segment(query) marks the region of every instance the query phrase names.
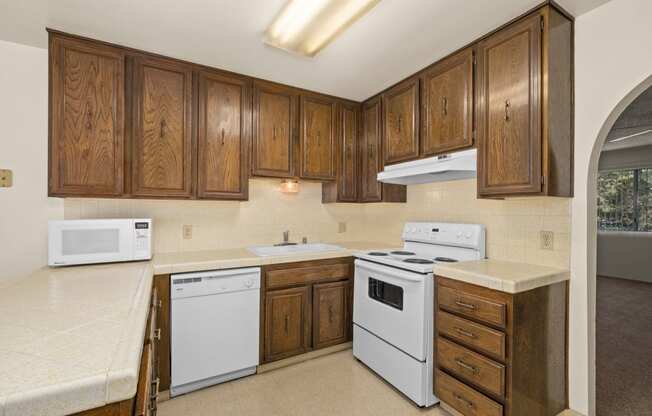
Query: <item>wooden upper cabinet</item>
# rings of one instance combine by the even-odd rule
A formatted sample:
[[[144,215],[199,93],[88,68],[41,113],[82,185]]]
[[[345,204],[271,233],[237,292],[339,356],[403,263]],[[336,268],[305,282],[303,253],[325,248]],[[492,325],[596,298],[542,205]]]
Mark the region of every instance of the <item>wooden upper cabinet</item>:
[[[138,196],[171,197],[191,197],[193,193],[192,184],[193,173],[192,104],[192,66],[162,59],[139,56],[134,61],[132,160],[132,194]]]
[[[224,75],[218,72],[201,71],[199,75],[198,138],[198,179],[197,194],[199,198],[234,199],[248,199],[248,154],[251,130],[251,83],[245,78]]]
[[[50,118],[49,194],[55,196],[119,196],[123,193],[124,179],[124,81],[125,56],[120,49],[50,34]]]
[[[310,348],[311,318],[311,295],[309,286],[267,292],[265,300],[265,333],[264,360],[267,362],[306,352]]]
[[[328,180],[336,180],[336,155],[337,151],[336,132],[336,123],[337,109],[335,100],[326,97],[313,95],[301,95],[300,136],[300,177],[307,179]]]
[[[572,22],[551,6],[546,6],[480,42],[477,51],[478,92],[477,97],[478,169],[478,192],[480,196],[537,195],[573,196],[572,179],[573,142],[572,131]]]
[[[313,286],[313,348],[317,349],[345,342],[347,341],[349,334],[350,316],[349,305],[349,293],[350,283],[348,280],[339,282],[318,284]]]
[[[358,193],[357,189],[358,175],[358,139],[360,112],[358,105],[348,104],[343,103],[340,107],[339,122],[339,126],[341,149],[339,153],[339,162],[338,187],[339,199],[343,201],[356,202]]]
[[[295,177],[295,144],[298,104],[298,94],[291,88],[264,82],[254,82],[254,107],[252,161],[252,174],[260,176],[283,177]]]
[[[380,98],[376,98],[364,103],[362,109],[362,132],[359,143],[361,171],[360,180],[360,193],[359,197],[361,202],[373,202],[382,200],[382,184],[377,181],[377,174],[382,168],[381,153],[380,155],[381,145],[382,119]]]
[[[436,64],[421,75],[421,96],[422,100],[421,123],[422,130],[421,139],[421,156],[429,156],[473,146],[473,49],[467,49]]]
[[[385,164],[394,163],[417,158],[419,154],[419,78],[413,78],[399,84],[383,94],[382,98],[383,104],[383,147]]]

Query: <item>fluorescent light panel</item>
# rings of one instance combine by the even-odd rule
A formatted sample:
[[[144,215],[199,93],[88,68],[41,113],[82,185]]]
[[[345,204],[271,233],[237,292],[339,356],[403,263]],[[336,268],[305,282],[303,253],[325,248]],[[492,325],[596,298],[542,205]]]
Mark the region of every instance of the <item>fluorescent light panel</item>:
[[[332,41],[338,35],[377,4],[381,0],[289,0],[264,34],[264,41],[269,45],[289,51],[312,57]]]

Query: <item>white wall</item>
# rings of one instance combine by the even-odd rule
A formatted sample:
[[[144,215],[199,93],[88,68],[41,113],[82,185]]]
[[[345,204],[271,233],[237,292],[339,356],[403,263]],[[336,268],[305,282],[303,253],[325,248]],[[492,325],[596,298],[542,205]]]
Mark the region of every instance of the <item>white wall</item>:
[[[570,286],[570,407],[582,413],[594,415],[595,333],[596,215],[596,177],[598,160],[602,144],[615,119],[632,100],[650,84],[652,80],[645,82],[652,73],[652,25],[649,20],[652,15],[652,2],[648,0],[614,0],[576,19],[575,99],[575,197],[572,204],[571,281]]]
[[[652,283],[652,259],[649,257],[652,252],[652,233],[645,232],[607,231],[598,232],[597,251],[597,275],[601,276],[614,277],[648,282]]]
[[[10,188],[0,188],[0,282],[22,276],[47,263],[47,220],[53,218],[63,218],[63,200],[47,197],[47,192],[48,76],[47,50],[0,41],[0,168],[13,170],[14,186]]]

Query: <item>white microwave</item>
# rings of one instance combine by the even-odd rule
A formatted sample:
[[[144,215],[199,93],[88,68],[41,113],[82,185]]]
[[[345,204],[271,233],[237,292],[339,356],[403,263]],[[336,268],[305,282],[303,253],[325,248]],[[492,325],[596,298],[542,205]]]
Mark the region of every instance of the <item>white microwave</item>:
[[[151,259],[152,219],[90,219],[88,220],[65,220],[49,222],[48,245],[48,265],[53,266],[61,266],[102,263],[147,260]]]

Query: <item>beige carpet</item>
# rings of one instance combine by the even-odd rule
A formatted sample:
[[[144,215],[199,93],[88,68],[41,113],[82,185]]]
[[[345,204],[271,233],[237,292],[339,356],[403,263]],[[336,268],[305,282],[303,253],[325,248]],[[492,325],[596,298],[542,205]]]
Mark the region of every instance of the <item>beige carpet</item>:
[[[613,278],[597,277],[597,339],[596,345],[597,363],[596,376],[597,380],[596,393],[596,402],[597,416],[652,416],[652,283],[645,283]]]

